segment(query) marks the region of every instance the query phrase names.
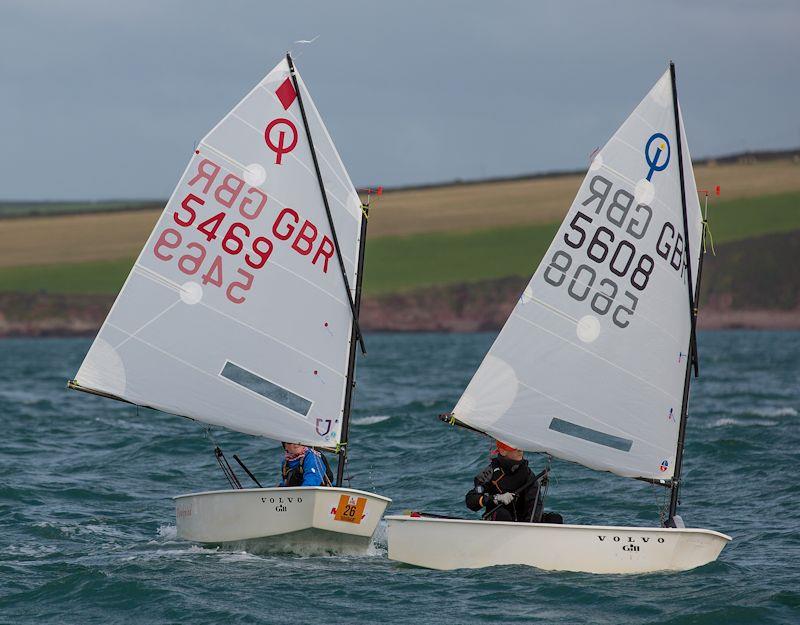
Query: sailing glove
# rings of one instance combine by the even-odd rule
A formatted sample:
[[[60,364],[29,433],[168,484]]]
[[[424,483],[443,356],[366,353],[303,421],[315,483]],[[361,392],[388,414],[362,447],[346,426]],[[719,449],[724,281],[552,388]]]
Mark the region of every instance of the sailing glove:
[[[492,501],[496,504],[508,505],[515,499],[515,494],[510,492],[506,492],[508,493],[495,494]]]

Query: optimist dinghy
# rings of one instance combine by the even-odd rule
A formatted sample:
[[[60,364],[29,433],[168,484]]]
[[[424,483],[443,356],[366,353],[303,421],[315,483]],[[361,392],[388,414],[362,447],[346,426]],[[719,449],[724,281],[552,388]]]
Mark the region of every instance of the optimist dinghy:
[[[358,324],[369,198],[363,206],[303,81],[288,54],[251,92],[202,139],[69,388],[152,408],[243,433],[337,451],[339,459],[334,487],[244,489],[219,448],[215,451],[232,489],[175,497],[178,537],[205,543],[231,543],[277,535],[330,545],[367,546],[390,498],[343,487],[357,343],[366,354]]]
[[[447,421],[484,433],[525,450],[545,453],[598,470],[651,482],[671,489],[669,509],[661,527],[618,527],[515,523],[426,517],[422,514],[387,516],[389,559],[435,569],[473,568],[503,564],[524,564],[544,569],[598,573],[639,573],[687,570],[714,561],[731,537],[711,530],[686,528],[677,513],[691,371],[698,369],[695,329],[705,230],[675,87],[674,64],[670,67],[594,159],[564,222],[516,306]]]

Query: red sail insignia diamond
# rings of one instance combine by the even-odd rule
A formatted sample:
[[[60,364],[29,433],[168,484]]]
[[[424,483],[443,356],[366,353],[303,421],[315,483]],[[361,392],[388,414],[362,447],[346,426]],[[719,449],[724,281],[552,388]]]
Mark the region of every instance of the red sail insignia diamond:
[[[285,80],[276,91],[276,95],[286,111],[291,106],[295,99],[297,94],[290,78],[286,78]]]

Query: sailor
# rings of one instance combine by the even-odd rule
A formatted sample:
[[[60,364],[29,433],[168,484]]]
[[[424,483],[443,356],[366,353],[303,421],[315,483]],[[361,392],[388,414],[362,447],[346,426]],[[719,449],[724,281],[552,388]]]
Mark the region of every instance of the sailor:
[[[497,439],[490,464],[474,478],[474,487],[466,495],[466,506],[474,512],[485,508],[484,519],[497,521],[538,522],[562,522],[560,515],[548,513],[543,520],[543,505],[538,481],[523,456],[523,452]]]
[[[281,470],[282,478],[279,486],[284,487],[332,485],[332,473],[326,458],[319,452],[312,448],[300,444],[283,442],[282,444],[285,451],[285,455]]]

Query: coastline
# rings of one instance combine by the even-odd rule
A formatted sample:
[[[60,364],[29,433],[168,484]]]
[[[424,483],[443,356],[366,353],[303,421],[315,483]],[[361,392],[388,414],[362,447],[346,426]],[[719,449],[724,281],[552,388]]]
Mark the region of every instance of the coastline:
[[[366,331],[397,332],[437,332],[462,333],[500,330],[527,280],[518,276],[469,284],[428,287],[398,294],[365,296],[362,304],[361,327]],[[114,300],[114,295],[100,294],[0,293],[0,338],[93,336],[97,332]],[[701,305],[697,328],[704,330],[748,329],[753,330],[800,330],[800,309],[733,308],[729,298],[712,297],[707,305]]]

